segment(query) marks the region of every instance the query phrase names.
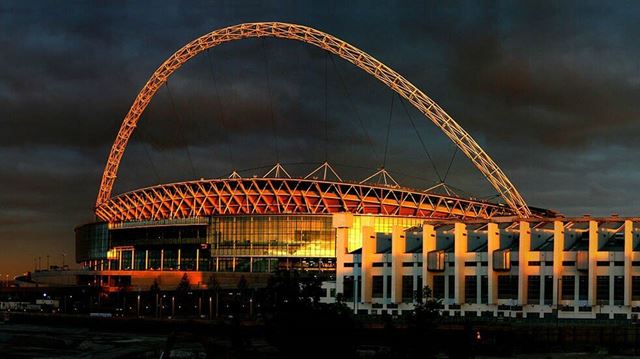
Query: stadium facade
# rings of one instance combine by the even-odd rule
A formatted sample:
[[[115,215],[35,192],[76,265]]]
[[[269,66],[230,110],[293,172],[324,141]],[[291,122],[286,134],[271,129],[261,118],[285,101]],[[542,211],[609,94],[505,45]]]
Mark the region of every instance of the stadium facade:
[[[554,212],[529,207],[506,175],[476,142],[456,121],[419,89],[389,67],[354,46],[321,31],[301,25],[271,22],[241,24],[213,31],[183,46],[157,69],[136,98],[119,131],[106,164],[95,206],[97,222],[76,227],[76,259],[83,269],[62,280],[44,271],[34,273],[35,281],[64,281],[68,284],[91,284],[116,289],[125,286],[146,290],[155,282],[162,287],[175,287],[186,272],[193,286],[206,288],[212,285],[235,286],[242,276],[250,286],[261,286],[276,270],[297,270],[324,276],[325,302],[342,300],[359,314],[400,314],[413,308],[425,285],[432,289],[432,296],[441,299],[443,313],[455,316],[557,317],[562,318],[632,317],[640,308],[640,218],[565,218]],[[227,42],[256,37],[274,37],[307,43],[334,54],[362,69],[404,98],[442,131],[484,176],[502,198],[502,204],[461,197],[435,189],[419,190],[401,187],[384,168],[359,182],[344,181],[326,162],[304,177],[293,177],[278,163],[262,177],[243,178],[234,171],[229,177],[159,185],[112,196],[112,190],[123,153],[142,113],[162,84],[186,62],[203,51]]]

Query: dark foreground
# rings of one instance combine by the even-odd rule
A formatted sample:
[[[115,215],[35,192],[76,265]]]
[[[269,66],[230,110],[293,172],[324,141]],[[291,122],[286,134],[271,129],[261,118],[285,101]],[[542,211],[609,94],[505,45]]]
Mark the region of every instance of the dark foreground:
[[[639,353],[638,328],[632,325],[618,323],[563,324],[536,323],[441,323],[426,337],[416,338],[410,329],[392,323],[374,322],[363,323],[345,333],[338,328],[333,333],[328,330],[317,331],[306,325],[290,323],[297,330],[291,331],[255,322],[212,322],[192,320],[164,320],[108,318],[89,318],[85,316],[66,316],[23,314],[12,314],[8,322],[0,325],[0,358],[159,358],[164,350],[175,358],[250,358],[254,359],[287,357],[304,358],[328,357],[341,358],[429,358],[490,358],[505,357],[528,358],[621,358],[637,357]],[[422,347],[422,351],[416,351],[416,347]]]

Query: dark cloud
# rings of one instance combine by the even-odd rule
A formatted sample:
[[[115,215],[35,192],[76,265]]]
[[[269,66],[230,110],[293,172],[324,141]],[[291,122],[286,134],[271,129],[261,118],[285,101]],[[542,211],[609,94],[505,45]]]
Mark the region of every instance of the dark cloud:
[[[59,258],[61,253],[73,253],[73,226],[93,220],[91,209],[106,157],[119,125],[140,88],[163,60],[188,41],[213,29],[246,21],[280,20],[310,25],[343,38],[391,66],[425,91],[463,125],[499,163],[532,205],[553,208],[569,214],[637,214],[635,184],[640,178],[634,155],[638,149],[640,68],[638,43],[640,7],[636,3],[566,2],[404,2],[392,1],[344,3],[233,1],[172,2],[26,3],[16,1],[0,3],[0,186],[0,239],[7,249],[0,259],[0,272],[27,270],[34,256]],[[346,178],[358,180],[385,162],[384,150],[392,95],[383,85],[340,59],[331,62],[321,50],[291,41],[251,39],[222,45],[188,62],[160,89],[142,118],[124,157],[116,187],[117,192],[164,182],[221,176],[236,168],[248,175],[265,173],[278,157],[300,175],[328,157]],[[386,165],[405,184],[423,189],[438,179],[396,97],[386,161]],[[452,144],[414,109],[408,109],[441,175],[446,172],[453,149]],[[494,192],[459,153],[447,181],[478,198]],[[328,92],[325,111],[325,79]]]

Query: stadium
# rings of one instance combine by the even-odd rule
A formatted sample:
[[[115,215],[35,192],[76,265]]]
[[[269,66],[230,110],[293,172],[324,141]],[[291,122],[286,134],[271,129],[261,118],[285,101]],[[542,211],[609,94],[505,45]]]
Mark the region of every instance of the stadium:
[[[275,22],[242,24],[220,29],[193,40],[168,58],[151,76],[126,115],[108,157],[95,206],[96,222],[76,227],[76,261],[83,267],[66,284],[92,284],[115,289],[125,286],[146,290],[153,284],[174,289],[186,272],[192,285],[205,288],[214,281],[224,287],[234,287],[242,277],[250,286],[263,286],[274,271],[297,270],[322,276],[326,303],[342,297],[353,310],[363,314],[395,314],[412,309],[425,284],[433,289],[433,295],[442,300],[442,312],[450,315],[589,318],[622,316],[629,319],[640,301],[640,276],[634,276],[639,237],[636,219],[611,218],[565,218],[552,211],[529,207],[507,176],[469,134],[426,94],[392,69],[356,47],[324,32],[306,26]],[[501,197],[499,203],[454,195],[441,186],[421,190],[401,186],[384,167],[364,178],[344,180],[329,162],[321,163],[303,173],[292,173],[280,162],[260,176],[241,177],[235,170],[226,177],[162,184],[113,195],[112,190],[125,149],[144,110],[163,83],[186,62],[206,50],[228,42],[265,36],[297,41],[316,46],[355,65],[384,84],[416,108],[458,147]],[[35,281],[53,281],[53,273],[34,273]]]

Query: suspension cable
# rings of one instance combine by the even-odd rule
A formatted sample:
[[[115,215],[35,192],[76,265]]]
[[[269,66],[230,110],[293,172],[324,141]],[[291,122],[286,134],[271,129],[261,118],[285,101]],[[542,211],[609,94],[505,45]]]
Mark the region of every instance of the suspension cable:
[[[214,89],[218,106],[220,121],[221,128],[224,134],[228,136],[226,121],[226,113],[223,106],[221,96],[220,90],[216,76],[214,70],[213,62],[208,48],[206,51],[206,58],[209,66],[208,66],[214,85]],[[229,163],[233,168],[233,152],[231,148],[231,143],[227,143],[226,145],[229,158]]]
[[[387,128],[385,144],[384,151],[384,156],[382,166],[382,168],[385,168],[388,154],[388,149],[390,134],[391,128],[391,124],[393,113],[394,102],[395,96],[395,92],[392,91],[390,108],[388,124]]]
[[[269,70],[269,66],[268,57],[265,39],[261,37],[261,42],[263,53],[265,69],[267,90],[269,99],[269,108],[272,127],[274,139],[274,145],[276,157],[276,162],[279,163],[279,147],[277,131],[277,126],[275,116],[271,86],[271,82]]]
[[[359,113],[358,109],[355,105],[347,86],[344,78],[337,65],[333,56],[330,56],[331,61],[340,81],[347,98],[355,114],[355,116],[363,132],[371,150],[375,157],[379,158],[379,156],[364,123]]]
[[[143,148],[146,155],[151,165],[152,171],[155,177],[156,181],[156,183],[163,183],[160,179],[159,173],[154,163],[149,150],[150,144],[145,135],[143,129],[139,128],[138,127],[136,132],[135,130],[135,133],[140,139],[143,143]]]
[[[457,146],[453,146],[455,147],[452,155],[450,160],[446,171],[442,180],[443,184],[445,182],[449,174],[453,163],[455,159],[457,153],[459,149]]]
[[[195,178],[195,169],[192,158],[188,143],[187,143],[185,134],[184,133],[184,126],[182,117],[178,111],[172,94],[167,80],[165,86],[167,90],[168,98],[169,96],[171,106],[176,116],[177,120],[176,122],[178,126],[178,134],[185,145],[186,152],[192,173],[193,178]]]
[[[328,63],[329,53],[325,51],[324,66],[324,161],[328,163]]]
[[[415,124],[411,115],[406,106],[405,102],[401,99],[401,103],[405,113],[410,122],[412,126],[427,157],[436,175],[441,183],[443,180],[431,155],[427,148],[425,143],[422,138]]]

